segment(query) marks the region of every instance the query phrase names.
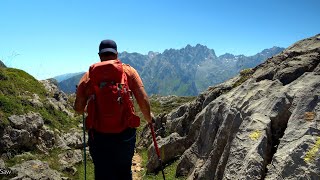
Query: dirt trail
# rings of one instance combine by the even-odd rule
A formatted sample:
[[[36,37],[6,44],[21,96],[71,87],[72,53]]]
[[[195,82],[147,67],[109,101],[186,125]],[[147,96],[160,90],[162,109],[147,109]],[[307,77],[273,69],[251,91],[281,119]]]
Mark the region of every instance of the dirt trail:
[[[133,157],[132,166],[133,180],[140,180],[142,179],[140,174],[143,169],[142,164],[142,160],[141,156],[137,153],[135,153]]]

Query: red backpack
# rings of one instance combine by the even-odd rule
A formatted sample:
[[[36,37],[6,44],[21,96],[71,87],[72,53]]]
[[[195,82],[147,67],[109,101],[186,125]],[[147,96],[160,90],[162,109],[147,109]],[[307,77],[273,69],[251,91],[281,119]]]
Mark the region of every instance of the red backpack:
[[[86,119],[86,129],[93,129],[99,132],[106,133],[118,133],[124,130],[129,127],[134,128],[140,126],[140,118],[134,114],[134,110],[132,94],[129,88],[126,73],[124,72],[122,62],[119,60],[108,60],[91,65],[89,71],[89,79],[90,97],[87,103],[87,111],[88,115]]]

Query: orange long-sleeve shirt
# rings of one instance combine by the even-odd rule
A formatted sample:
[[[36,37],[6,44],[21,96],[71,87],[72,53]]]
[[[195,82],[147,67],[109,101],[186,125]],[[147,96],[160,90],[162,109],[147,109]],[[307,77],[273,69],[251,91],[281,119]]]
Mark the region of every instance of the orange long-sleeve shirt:
[[[138,73],[134,68],[129,65],[125,64],[123,64],[123,69],[127,76],[128,82],[129,87],[133,93],[142,112],[147,122],[151,123],[152,121],[152,117],[150,109],[150,105],[148,97],[141,79]],[[79,82],[76,94],[76,98],[74,106],[75,111],[79,113],[83,113],[86,105],[87,100],[89,97],[89,92],[88,94],[89,89],[88,86],[89,76],[89,72],[86,72],[83,76]]]

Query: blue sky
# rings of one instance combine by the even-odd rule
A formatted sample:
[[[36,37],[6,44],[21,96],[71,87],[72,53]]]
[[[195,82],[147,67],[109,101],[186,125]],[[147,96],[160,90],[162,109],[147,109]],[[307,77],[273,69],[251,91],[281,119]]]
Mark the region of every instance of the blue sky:
[[[194,46],[199,43],[215,50],[217,56],[226,53],[253,55],[264,49],[274,46],[287,47],[297,41],[320,33],[320,0],[219,0],[195,0],[191,1],[183,0],[112,0],[4,0],[0,0],[0,57],[8,66],[22,69],[39,79],[43,79],[70,72],[86,71],[91,64],[98,61],[98,45],[102,39],[113,39],[117,42],[119,51],[137,52],[145,54],[149,51],[162,52],[168,48],[180,49],[189,44]]]

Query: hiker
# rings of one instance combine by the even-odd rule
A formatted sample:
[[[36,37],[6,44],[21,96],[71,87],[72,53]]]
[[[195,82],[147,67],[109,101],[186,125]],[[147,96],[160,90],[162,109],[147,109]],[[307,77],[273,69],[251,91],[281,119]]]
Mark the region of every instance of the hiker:
[[[86,119],[86,127],[88,131],[89,138],[88,142],[90,154],[93,157],[95,180],[111,180],[115,179],[132,180],[132,175],[131,168],[136,139],[136,129],[140,124],[140,119],[134,115],[134,111],[132,101],[130,94],[133,94],[147,122],[152,124],[152,115],[150,111],[150,107],[149,100],[144,88],[141,78],[135,69],[129,65],[120,63],[122,62],[118,59],[117,44],[112,40],[103,40],[100,44],[98,53],[101,61],[91,66],[88,72],[83,75],[78,85],[74,107],[75,111],[79,113],[83,113],[87,111],[88,115]],[[99,81],[104,78],[106,80]]]

